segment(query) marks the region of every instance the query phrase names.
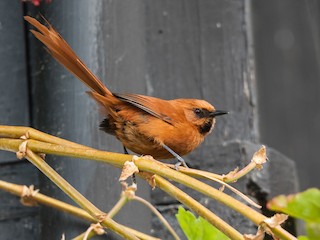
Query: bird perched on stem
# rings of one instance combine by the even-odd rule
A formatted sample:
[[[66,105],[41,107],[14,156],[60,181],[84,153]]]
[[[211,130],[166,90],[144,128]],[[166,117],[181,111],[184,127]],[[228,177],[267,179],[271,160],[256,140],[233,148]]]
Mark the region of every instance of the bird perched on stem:
[[[113,135],[122,142],[125,150],[129,149],[137,154],[150,155],[157,159],[165,159],[176,157],[185,167],[186,165],[181,156],[188,154],[196,148],[212,130],[215,124],[215,117],[228,113],[225,111],[217,110],[210,104],[204,100],[194,99],[181,99],[165,100],[153,97],[129,93],[112,93],[87,67],[74,52],[68,44],[52,26],[47,22],[48,27],[43,25],[35,19],[26,15],[25,19],[39,31],[31,30],[32,34],[46,46],[49,53],[61,64],[71,72],[91,89],[88,93],[104,110],[106,114],[105,118],[100,125],[100,129],[109,134]]]

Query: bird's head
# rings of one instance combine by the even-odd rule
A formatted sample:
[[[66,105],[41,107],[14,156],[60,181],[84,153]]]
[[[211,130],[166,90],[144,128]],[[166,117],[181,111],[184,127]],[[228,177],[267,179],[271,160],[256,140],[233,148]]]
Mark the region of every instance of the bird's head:
[[[179,104],[183,107],[185,115],[187,120],[195,126],[196,126],[200,134],[205,135],[206,135],[211,132],[214,126],[215,122],[215,117],[229,113],[226,111],[220,110],[216,110],[211,104],[203,100],[193,99],[179,99]]]

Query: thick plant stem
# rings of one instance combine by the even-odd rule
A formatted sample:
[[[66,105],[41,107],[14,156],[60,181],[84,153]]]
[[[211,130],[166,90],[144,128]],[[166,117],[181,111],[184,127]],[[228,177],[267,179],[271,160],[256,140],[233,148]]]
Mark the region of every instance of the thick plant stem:
[[[155,181],[157,186],[177,200],[186,206],[191,209],[196,213],[204,218],[213,225],[230,238],[234,240],[242,240],[244,239],[241,233],[240,233],[220,218],[214,214],[208,209],[201,204],[190,196],[163,178],[157,175],[154,175]]]
[[[123,227],[107,216],[107,214],[103,212],[96,207],[82,195],[57,173],[40,157],[27,148],[26,151],[26,158],[33,164],[42,172],[53,182],[67,194],[74,201],[96,219],[97,222],[101,222],[102,225],[112,230],[122,236],[128,239],[139,239],[135,235],[131,233],[126,231]]]
[[[186,175],[169,168],[163,166],[165,165],[160,163],[155,162],[151,165],[148,160],[143,158],[139,158],[134,163],[141,169],[148,171],[175,181],[193,189],[206,195],[222,203],[238,212],[249,219],[253,222],[258,226],[264,221],[267,217],[228,195],[198,180]],[[292,235],[286,231],[280,226],[273,228],[271,228],[272,232],[282,239],[297,239]]]
[[[259,226],[267,217],[226,194],[202,182],[175,170],[171,169],[163,164],[154,160],[141,157],[135,160],[135,163],[140,170],[157,174],[185,185],[214,199],[222,203],[240,213],[252,221]],[[86,149],[82,147],[76,148],[68,146],[40,142],[31,139],[28,142],[28,148],[34,151],[64,156],[75,157],[106,162],[115,166],[120,167],[124,164],[125,161],[131,161],[133,156],[107,152],[90,149]],[[0,148],[12,151],[16,151],[23,140],[5,139],[0,139]],[[279,226],[271,229],[277,236],[283,239],[294,239],[296,238]]]
[[[96,223],[96,219],[92,217],[89,213],[82,209],[53,198],[50,197],[40,193],[38,193],[33,196],[32,195],[33,200],[40,204],[57,209],[87,221],[92,223]],[[0,180],[0,189],[4,190],[11,193],[17,196],[21,196],[23,192],[23,188],[27,186],[14,184]],[[126,230],[131,232],[135,235],[140,239],[147,240],[159,240],[159,239],[145,234],[131,228],[130,228],[123,226]]]
[[[141,157],[135,160],[135,163],[140,170],[157,174],[185,185],[214,199],[222,203],[238,212],[252,221],[258,226],[264,221],[267,217],[228,195],[200,181],[189,176],[174,170],[157,161]],[[105,162],[121,168],[125,161],[132,161],[132,156],[124,154],[113,153],[90,149],[81,149],[58,145],[54,144],[44,143],[30,139],[28,142],[28,148],[40,152],[64,156],[75,157]],[[19,148],[19,146],[22,142],[22,140],[8,139],[0,139],[0,148],[15,151]],[[270,228],[275,234],[283,239],[296,239],[295,237],[280,227]]]
[[[10,138],[15,139],[23,138],[24,139],[32,139],[37,140],[43,142],[56,144],[61,145],[68,146],[76,148],[81,148],[90,149],[89,147],[69,141],[64,139],[47,134],[33,128],[28,127],[14,126],[8,126],[0,125],[0,137]]]

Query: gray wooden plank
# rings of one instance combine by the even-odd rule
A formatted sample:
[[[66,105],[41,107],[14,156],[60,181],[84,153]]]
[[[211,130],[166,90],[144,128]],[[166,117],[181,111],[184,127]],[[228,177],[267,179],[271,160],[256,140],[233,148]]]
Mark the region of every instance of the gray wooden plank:
[[[23,206],[20,202],[20,198],[4,191],[0,190],[0,225],[1,239],[38,239],[39,229],[39,220],[38,215],[39,211],[39,207],[29,207]],[[38,173],[37,169],[26,161],[20,161],[19,163],[11,164],[0,164],[0,179],[4,181],[27,186],[35,185],[37,189],[38,181]]]
[[[320,35],[319,28],[320,10],[319,1],[294,1],[273,1],[263,2],[252,1],[255,35],[257,78],[259,94],[259,98],[261,139],[269,145],[274,147],[294,160],[297,166],[302,190],[310,187],[320,187],[317,170],[319,169],[318,152],[320,129],[320,112],[319,108],[320,96],[319,92],[320,86],[319,58],[320,54]]]
[[[150,82],[149,93],[164,98],[200,98],[209,101],[219,109],[224,109],[230,111],[229,115],[217,118],[216,127],[213,132],[197,150],[185,157],[189,166],[223,174],[243,165],[251,159],[253,151],[258,150],[259,145],[252,144],[259,141],[255,75],[253,51],[251,16],[249,1],[218,1],[204,0],[200,1],[167,1],[147,2],[147,53]],[[297,181],[294,164],[287,159],[284,165],[290,172],[292,181],[281,180],[287,184],[275,186],[270,179],[274,178],[279,169],[275,165],[284,159],[281,154],[271,154],[273,163],[263,174],[267,180],[266,185],[250,176],[243,179],[235,186],[245,193],[250,195],[262,204],[275,193],[284,192],[289,188],[294,192],[297,188]],[[186,191],[237,229],[244,233],[254,233],[257,229],[252,223],[237,213],[213,200],[182,187]],[[164,214],[174,223],[174,213],[177,208],[178,202],[155,189],[152,193],[153,203],[159,206]],[[157,236],[167,239],[169,235],[164,231],[156,232]],[[154,218],[153,229],[160,229],[160,223]],[[282,181],[278,178],[273,181]],[[257,187],[252,190],[252,186]]]
[[[144,9],[140,3],[113,1],[80,1],[54,1],[50,4],[50,8],[44,8],[41,12],[63,36],[87,65],[114,91],[137,91],[144,92],[145,86],[143,81],[145,73],[144,44]],[[32,69],[34,112],[35,127],[45,132],[90,146],[110,151],[121,152],[123,151],[119,141],[99,130],[99,124],[103,119],[95,102],[85,94],[88,89],[51,58],[39,42],[32,37]],[[110,166],[88,161],[72,160],[64,158],[48,156],[47,160],[54,168],[85,196],[104,211],[109,211],[120,197],[121,187],[118,181],[120,171]],[[82,224],[70,224],[70,218],[63,213],[58,213],[51,209],[43,208],[41,212],[42,225],[40,238],[53,239],[58,239],[64,231],[69,239],[86,229]],[[130,203],[131,208],[119,214],[115,219],[121,222],[146,232],[150,231],[151,214],[143,205]],[[40,187],[43,192],[66,201],[71,202],[60,190],[44,177],[41,176],[41,182]],[[150,187],[139,182],[138,195],[148,199]],[[144,218],[137,218],[142,212]],[[56,231],[51,231],[53,225]]]
[[[200,98],[209,101],[219,109],[229,110],[231,114],[219,118],[213,134],[207,138],[206,143],[212,142],[218,144],[222,141],[228,141],[234,139],[241,139],[252,140],[257,139],[257,132],[254,114],[255,97],[252,89],[256,86],[249,70],[249,54],[247,44],[246,30],[243,25],[245,20],[245,1],[158,1],[156,2],[146,2],[147,8],[147,38],[149,75],[147,81],[150,86],[149,93],[153,95],[165,98]]]
[[[26,71],[26,61],[24,36],[24,25],[22,17],[22,4],[16,1],[12,1],[9,5],[7,1],[1,1],[0,6],[0,32],[1,36],[0,41],[0,125],[29,125],[28,87]],[[17,160],[14,156],[3,151],[0,151],[0,162],[9,162]]]
[[[20,125],[27,126],[30,124],[29,113],[29,104],[26,53],[24,28],[24,24],[22,16],[23,10],[23,5],[18,1],[1,1],[0,4],[0,96],[0,125]],[[39,229],[38,208],[30,208],[21,205],[19,198],[3,191],[0,191],[0,225],[1,239],[37,239]],[[32,165],[25,161],[17,160],[15,154],[3,151],[0,151],[0,179],[11,182],[28,185],[33,184],[38,184],[37,171]]]

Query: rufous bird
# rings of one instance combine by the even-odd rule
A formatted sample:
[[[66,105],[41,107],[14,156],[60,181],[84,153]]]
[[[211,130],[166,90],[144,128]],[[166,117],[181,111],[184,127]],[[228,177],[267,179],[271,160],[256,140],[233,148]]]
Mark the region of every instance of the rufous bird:
[[[66,68],[91,89],[88,93],[105,111],[106,115],[104,120],[100,123],[100,129],[109,134],[113,135],[122,142],[125,151],[128,149],[138,154],[145,155],[151,155],[156,159],[165,159],[176,157],[185,167],[186,165],[181,156],[188,154],[201,144],[206,136],[213,130],[216,121],[215,117],[228,113],[225,111],[217,110],[210,104],[206,101],[197,99],[181,99],[165,100],[158,98],[148,96],[129,93],[112,93],[89,69],[74,52],[68,44],[54,28],[47,21],[48,27],[43,25],[35,19],[25,15],[24,19],[36,28],[39,31],[30,30],[34,36],[38,39],[46,46],[49,53],[62,65]]]

